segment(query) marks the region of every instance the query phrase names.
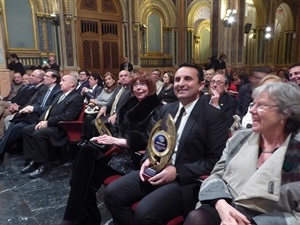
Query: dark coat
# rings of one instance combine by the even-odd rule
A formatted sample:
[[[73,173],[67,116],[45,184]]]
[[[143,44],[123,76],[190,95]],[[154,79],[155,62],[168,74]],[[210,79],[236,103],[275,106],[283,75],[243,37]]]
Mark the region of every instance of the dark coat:
[[[103,87],[102,87],[98,85],[96,85],[98,86],[94,88],[92,92],[88,92],[83,94],[83,96],[87,98],[89,102],[90,99],[95,99],[99,96],[103,89]]]
[[[176,170],[178,174],[178,181],[182,188],[183,198],[185,213],[187,213],[194,208],[197,200],[197,193],[196,189],[199,189],[199,185],[196,179],[203,175],[209,175],[214,166],[221,156],[228,137],[228,121],[224,112],[210,105],[204,100],[201,97],[196,103],[185,125],[182,133],[180,139],[177,151],[175,163]],[[174,118],[178,110],[179,102],[175,102],[163,106],[160,111],[158,118],[160,119],[169,114]],[[148,152],[144,158],[145,160],[148,156]]]
[[[249,105],[252,101],[252,97],[251,97],[253,89],[251,83],[246,83],[248,84],[243,85],[240,87],[238,96],[237,103],[236,114],[240,116],[242,118],[246,113]]]
[[[53,101],[51,105],[44,112],[40,117],[40,120],[44,120],[45,117],[47,113],[49,113],[47,118],[48,124],[48,128],[50,129],[54,129],[56,130],[55,135],[51,136],[50,140],[52,145],[57,146],[63,146],[67,141],[67,139],[65,131],[59,126],[59,122],[62,121],[69,121],[77,119],[83,108],[83,98],[76,90],[72,90],[61,102],[57,103],[59,99],[62,94],[57,95],[57,96]]]
[[[223,93],[225,94],[222,94],[219,100],[219,105],[220,109],[226,113],[227,118],[229,122],[229,128],[233,123],[234,122],[233,115],[235,114],[237,103],[236,99],[231,96],[227,93]],[[204,99],[209,103],[211,98],[211,94],[207,95],[203,95],[200,97]]]
[[[22,86],[17,93],[10,101],[17,104],[21,107],[23,107],[28,103],[30,99],[34,94],[36,90],[35,89],[33,85],[29,84],[28,85]]]
[[[133,70],[133,65],[131,63],[127,63],[127,70],[129,71],[129,72]],[[120,71],[123,70],[125,70],[125,65],[126,63],[121,63],[120,66]]]
[[[117,171],[125,174],[130,172],[131,170],[139,168],[140,164],[135,156],[134,152],[146,149],[151,129],[156,121],[155,117],[157,116],[156,108],[162,104],[156,94],[152,95],[145,98],[145,99],[139,102],[135,96],[131,97],[123,106],[118,114],[116,126],[117,126],[118,137],[126,139],[128,144],[129,148],[124,148],[124,153],[113,157],[109,162],[109,166]]]

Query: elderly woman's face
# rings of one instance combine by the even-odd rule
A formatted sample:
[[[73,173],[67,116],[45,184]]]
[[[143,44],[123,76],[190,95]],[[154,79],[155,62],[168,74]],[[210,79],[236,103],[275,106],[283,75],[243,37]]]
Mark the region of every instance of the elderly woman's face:
[[[149,90],[148,86],[146,82],[137,80],[136,82],[132,83],[133,89],[133,93],[139,101],[143,100],[145,98],[149,95]]]
[[[270,96],[265,92],[263,92],[254,99],[252,109],[251,107],[250,112],[252,116],[252,130],[259,133],[264,134],[271,133],[275,131],[273,130],[281,129],[285,125],[281,123],[282,118],[283,120],[283,115],[278,112],[278,106],[276,102],[270,98]],[[285,119],[284,122],[285,124]]]

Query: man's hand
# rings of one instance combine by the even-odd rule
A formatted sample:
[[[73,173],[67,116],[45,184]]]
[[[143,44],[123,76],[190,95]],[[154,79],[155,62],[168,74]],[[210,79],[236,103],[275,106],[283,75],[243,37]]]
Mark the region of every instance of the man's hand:
[[[114,114],[108,118],[108,122],[110,122],[113,126],[115,124],[117,116],[116,113]]]
[[[161,172],[149,179],[148,182],[153,185],[161,185],[172,182],[173,181],[176,179],[176,168],[174,166],[170,165],[166,166]]]
[[[153,185],[160,185],[168,183],[174,181],[176,178],[176,169],[174,166],[170,165],[168,165],[159,173],[149,179],[148,182]],[[147,160],[145,160],[141,167],[139,175],[140,175],[140,179],[143,181],[145,181],[143,174],[145,169],[150,166],[150,162],[148,158]]]
[[[229,204],[223,199],[219,199],[215,205],[216,210],[217,210],[219,215],[221,219],[221,224],[219,225],[250,225],[251,223],[245,216]]]
[[[99,111],[96,117],[96,118],[100,118],[102,116],[106,116],[106,110],[107,110],[106,106],[102,106]]]
[[[27,106],[20,110],[20,113],[29,113],[33,112],[34,107],[29,105],[30,106]]]
[[[48,122],[46,121],[41,121],[35,126],[35,130],[38,130],[48,127]]]
[[[218,92],[215,90],[211,90],[211,100],[210,100],[212,105],[216,107],[220,106],[219,105],[219,100],[220,96]]]

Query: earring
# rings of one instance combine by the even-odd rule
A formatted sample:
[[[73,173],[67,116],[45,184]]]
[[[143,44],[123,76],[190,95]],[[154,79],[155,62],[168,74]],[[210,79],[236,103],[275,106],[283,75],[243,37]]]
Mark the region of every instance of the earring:
[[[280,124],[283,125],[284,121],[285,120],[281,119]]]

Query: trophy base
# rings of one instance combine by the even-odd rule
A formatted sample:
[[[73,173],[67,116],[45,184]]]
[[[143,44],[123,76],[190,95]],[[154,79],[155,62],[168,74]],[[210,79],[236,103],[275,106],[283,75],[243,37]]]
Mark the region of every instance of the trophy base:
[[[146,168],[143,173],[143,175],[142,175],[145,180],[149,180],[149,179],[157,174],[157,171],[153,170],[155,169],[150,168]]]

